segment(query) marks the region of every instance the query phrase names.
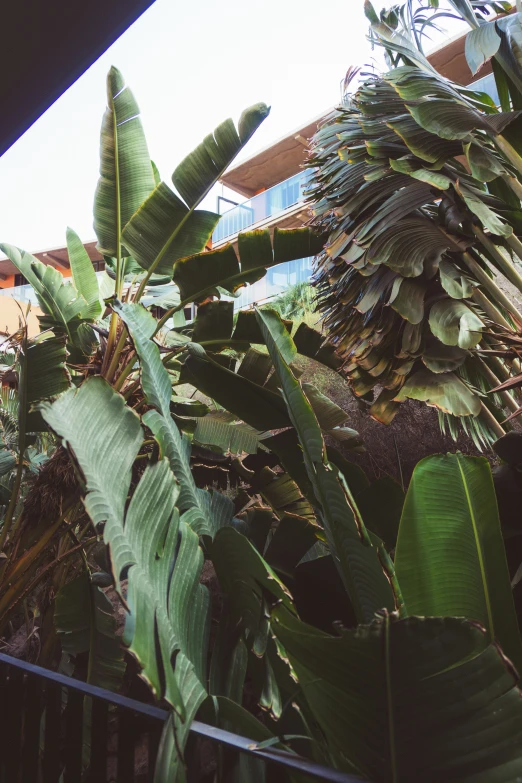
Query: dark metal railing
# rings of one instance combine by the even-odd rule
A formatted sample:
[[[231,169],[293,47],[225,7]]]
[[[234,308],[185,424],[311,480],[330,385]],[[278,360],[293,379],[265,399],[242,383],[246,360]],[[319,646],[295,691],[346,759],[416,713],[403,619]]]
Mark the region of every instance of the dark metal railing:
[[[0,783],[62,783],[93,783],[153,781],[160,737],[169,712],[154,706],[146,704],[0,653]],[[277,766],[297,771],[313,779],[339,783],[358,783],[358,778],[327,768],[300,756],[277,748],[258,748],[252,740],[194,720],[191,729],[192,734]]]

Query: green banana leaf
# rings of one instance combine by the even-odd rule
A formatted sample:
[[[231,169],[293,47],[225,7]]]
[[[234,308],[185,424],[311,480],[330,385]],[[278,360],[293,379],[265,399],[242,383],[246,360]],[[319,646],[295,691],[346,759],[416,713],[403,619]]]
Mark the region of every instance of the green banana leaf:
[[[209,342],[219,345],[221,340],[225,344],[229,343],[233,331],[234,309],[233,302],[221,301],[217,300],[202,304],[198,309],[192,334],[192,341],[200,344]]]
[[[173,278],[179,287],[183,302],[198,301],[210,293],[216,293],[216,286],[220,286],[231,294],[247,283],[254,283],[265,275],[267,269],[281,263],[314,255],[323,247],[323,237],[307,228],[289,229],[281,229],[275,227],[273,237],[273,245],[268,230],[258,230],[240,233],[238,237],[238,256],[233,246],[228,244],[221,248],[180,259],[175,265]]]
[[[180,488],[167,459],[147,466],[127,506],[132,476],[132,467],[143,440],[143,433],[138,417],[102,378],[88,378],[78,390],[69,390],[54,403],[41,406],[44,418],[74,455],[85,477],[87,492],[84,503],[94,525],[104,523],[104,540],[109,545],[116,588],[129,607],[124,640],[143,668],[141,674],[157,698],[164,698],[176,709],[172,719],[178,740],[176,753],[168,755],[169,772],[174,780],[182,765],[179,750],[183,745],[196,712],[206,695],[206,661],[209,627],[209,595],[200,578],[204,558],[197,535],[179,515],[176,505]],[[127,594],[122,593],[121,580],[124,573],[128,578]]]
[[[44,315],[39,317],[40,324],[43,329],[52,329],[58,335],[65,334],[72,341],[73,333],[81,322],[79,317],[81,312],[88,306],[85,299],[79,295],[72,283],[65,282],[60,272],[50,265],[45,265],[28,253],[10,245],[1,244],[0,248],[9,258],[19,271],[34,288],[38,301]]]
[[[458,376],[450,372],[432,372],[426,369],[417,372],[410,376],[398,394],[394,397],[395,401],[401,402],[409,398],[423,401],[438,408],[443,411],[458,416],[478,416],[481,409],[480,400]]]
[[[97,185],[94,202],[94,227],[98,240],[98,249],[102,255],[117,258],[130,254],[121,247],[121,232],[131,217],[153,189],[155,184],[153,171],[136,100],[117,69],[112,66],[107,77],[107,106],[102,123],[100,141],[100,177]]]
[[[29,432],[39,431],[47,428],[38,410],[30,410],[40,401],[56,397],[71,386],[71,379],[66,366],[67,355],[64,337],[54,337],[36,342],[32,341],[28,342],[25,355],[21,357],[21,382],[19,392],[20,405],[25,406],[26,416],[25,429]]]
[[[216,412],[198,418],[194,435],[194,440],[203,445],[218,447],[223,453],[242,454],[254,454],[258,451],[260,440],[260,433],[242,422],[236,420],[234,416],[225,412]]]
[[[395,561],[396,573],[409,614],[463,616],[481,623],[486,629],[490,639],[498,641],[509,658],[522,672],[522,647],[513,600],[490,465],[485,458],[469,457],[459,454],[429,456],[416,465],[407,494],[399,529]]]
[[[325,336],[318,331],[310,327],[302,321],[293,337],[296,348],[299,353],[315,360],[334,370],[338,370],[342,364],[342,359],[337,355],[334,345],[326,340]]]
[[[522,729],[522,705],[514,671],[497,647],[491,644],[480,627],[461,618],[409,618],[399,621],[395,615],[386,615],[354,630],[344,630],[339,637],[332,637],[300,621],[283,606],[272,612],[272,629],[284,647],[310,707],[323,732],[336,765],[345,772],[357,772],[375,783],[393,783],[397,781],[422,781],[426,783],[510,783],[522,775],[522,757],[519,740]]]
[[[138,263],[145,269],[153,268],[156,273],[172,275],[174,263],[183,257],[202,252],[206,246],[220,218],[219,214],[195,209],[226,169],[270,111],[264,104],[258,104],[243,112],[237,132],[232,120],[225,121],[179,164],[172,176],[172,182],[181,196],[181,200],[165,183],[160,182],[128,222],[124,223],[123,240]]]
[[[188,206],[192,207],[199,204],[268,115],[271,109],[263,103],[258,103],[244,110],[239,120],[237,131],[232,120],[228,119],[222,123],[192,152],[178,165],[172,176],[172,182]]]
[[[197,534],[213,536],[222,525],[229,523],[233,516],[233,505],[229,499],[217,492],[207,492],[196,487],[190,465],[190,456],[191,444],[186,435],[182,435],[170,415],[170,408],[172,393],[171,378],[161,360],[159,349],[152,339],[156,329],[156,319],[140,304],[115,302],[113,307],[127,325],[140,359],[143,390],[149,402],[157,410],[148,410],[142,420],[151,430],[160,444],[162,454],[168,457],[172,469],[180,484],[178,504],[180,511],[185,512],[184,519]]]
[[[205,353],[203,348],[194,344],[190,346],[190,352],[184,363],[181,380],[194,386],[200,391],[234,414],[240,419],[258,431],[263,432],[271,429],[288,427],[291,423],[280,395],[254,383],[248,378],[233,372],[220,365],[214,358]]]
[[[212,544],[212,560],[222,590],[227,598],[233,624],[247,630],[255,636],[264,632],[265,619],[262,610],[266,595],[272,603],[281,602],[288,607],[292,606],[291,596],[287,588],[246,537],[230,526],[224,528],[217,533]]]
[[[5,448],[0,448],[0,476],[3,476],[7,474],[14,468],[17,463],[17,458],[15,453]]]
[[[115,634],[115,626],[114,611],[111,603],[100,588],[92,584],[90,576],[86,571],[79,576],[63,586],[56,595],[54,613],[55,628],[61,643],[62,650],[74,656],[84,652],[89,654],[87,681],[93,685],[115,691],[120,690],[125,670],[125,665],[119,639]]]
[[[100,299],[100,295],[97,277],[92,263],[84,246],[80,238],[71,228],[67,228],[66,237],[68,253],[72,274],[74,284],[78,292],[85,300],[87,304],[86,308],[79,313],[81,317],[88,320],[97,320],[102,313],[103,307]]]
[[[219,220],[219,215],[205,210],[190,211],[183,202],[165,183],[161,182],[150,194],[125,226],[122,236],[125,245],[138,263],[144,269],[153,269],[158,274],[172,276],[174,264],[180,258],[204,250]]]
[[[320,428],[311,406],[280,352],[276,340],[282,341],[283,333],[272,336],[272,324],[262,310],[256,310],[257,316],[268,349],[281,383],[283,396],[302,448],[307,472],[312,485],[330,549],[334,555],[338,569],[359,621],[371,619],[375,612],[385,607],[391,609],[395,608],[395,599],[387,577],[384,572],[377,552],[371,542],[350,492],[341,475],[328,461]],[[286,342],[293,342],[285,330]],[[285,353],[292,354],[291,348],[287,348]]]

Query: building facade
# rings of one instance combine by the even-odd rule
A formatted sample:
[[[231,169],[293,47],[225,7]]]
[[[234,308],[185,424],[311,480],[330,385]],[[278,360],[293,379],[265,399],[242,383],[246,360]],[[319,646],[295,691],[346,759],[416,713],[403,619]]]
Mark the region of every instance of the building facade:
[[[228,243],[235,245],[240,231],[259,229],[292,228],[303,226],[311,219],[304,195],[309,175],[304,166],[309,139],[314,135],[319,125],[329,115],[328,111],[297,128],[259,152],[232,166],[219,181],[228,194],[217,196],[217,210],[222,216],[212,238],[212,247],[216,249]],[[460,36],[446,43],[428,56],[431,63],[442,75],[462,85],[472,85],[474,89],[486,92],[499,104],[490,62],[482,68],[478,79],[472,75],[466,61],[464,48],[465,36]],[[312,273],[312,258],[305,258],[270,268],[263,279],[243,288],[234,302],[236,310],[248,307],[255,303],[264,303],[294,284],[308,281]],[[31,329],[36,334],[38,309],[35,293],[8,259],[0,259],[0,335],[17,331],[20,306],[5,301],[6,297],[25,305],[32,302]],[[68,278],[71,274],[66,247],[32,253],[43,263],[52,265]],[[104,260],[96,249],[96,241],[84,244],[97,272],[104,268]]]

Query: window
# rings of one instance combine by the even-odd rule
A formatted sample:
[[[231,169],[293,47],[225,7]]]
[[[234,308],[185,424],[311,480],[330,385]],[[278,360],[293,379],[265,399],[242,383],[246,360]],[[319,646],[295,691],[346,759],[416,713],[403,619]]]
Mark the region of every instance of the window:
[[[21,274],[15,274],[14,279],[14,283],[15,287],[23,286],[24,285],[28,284],[28,282],[26,278]]]
[[[96,272],[104,271],[106,266],[105,262],[102,258],[102,260],[93,260],[92,263],[93,267]]]

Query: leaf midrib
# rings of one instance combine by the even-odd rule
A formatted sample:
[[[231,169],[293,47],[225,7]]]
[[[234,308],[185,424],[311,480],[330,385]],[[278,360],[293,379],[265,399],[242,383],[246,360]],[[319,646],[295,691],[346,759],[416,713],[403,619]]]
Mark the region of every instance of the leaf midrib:
[[[480,542],[475,514],[464,472],[462,468],[461,461],[457,454],[457,461],[467,502],[474,535],[477,554],[481,576],[484,596],[488,621],[488,629],[490,633],[492,642],[495,636],[494,625],[485,567],[483,554]]]

